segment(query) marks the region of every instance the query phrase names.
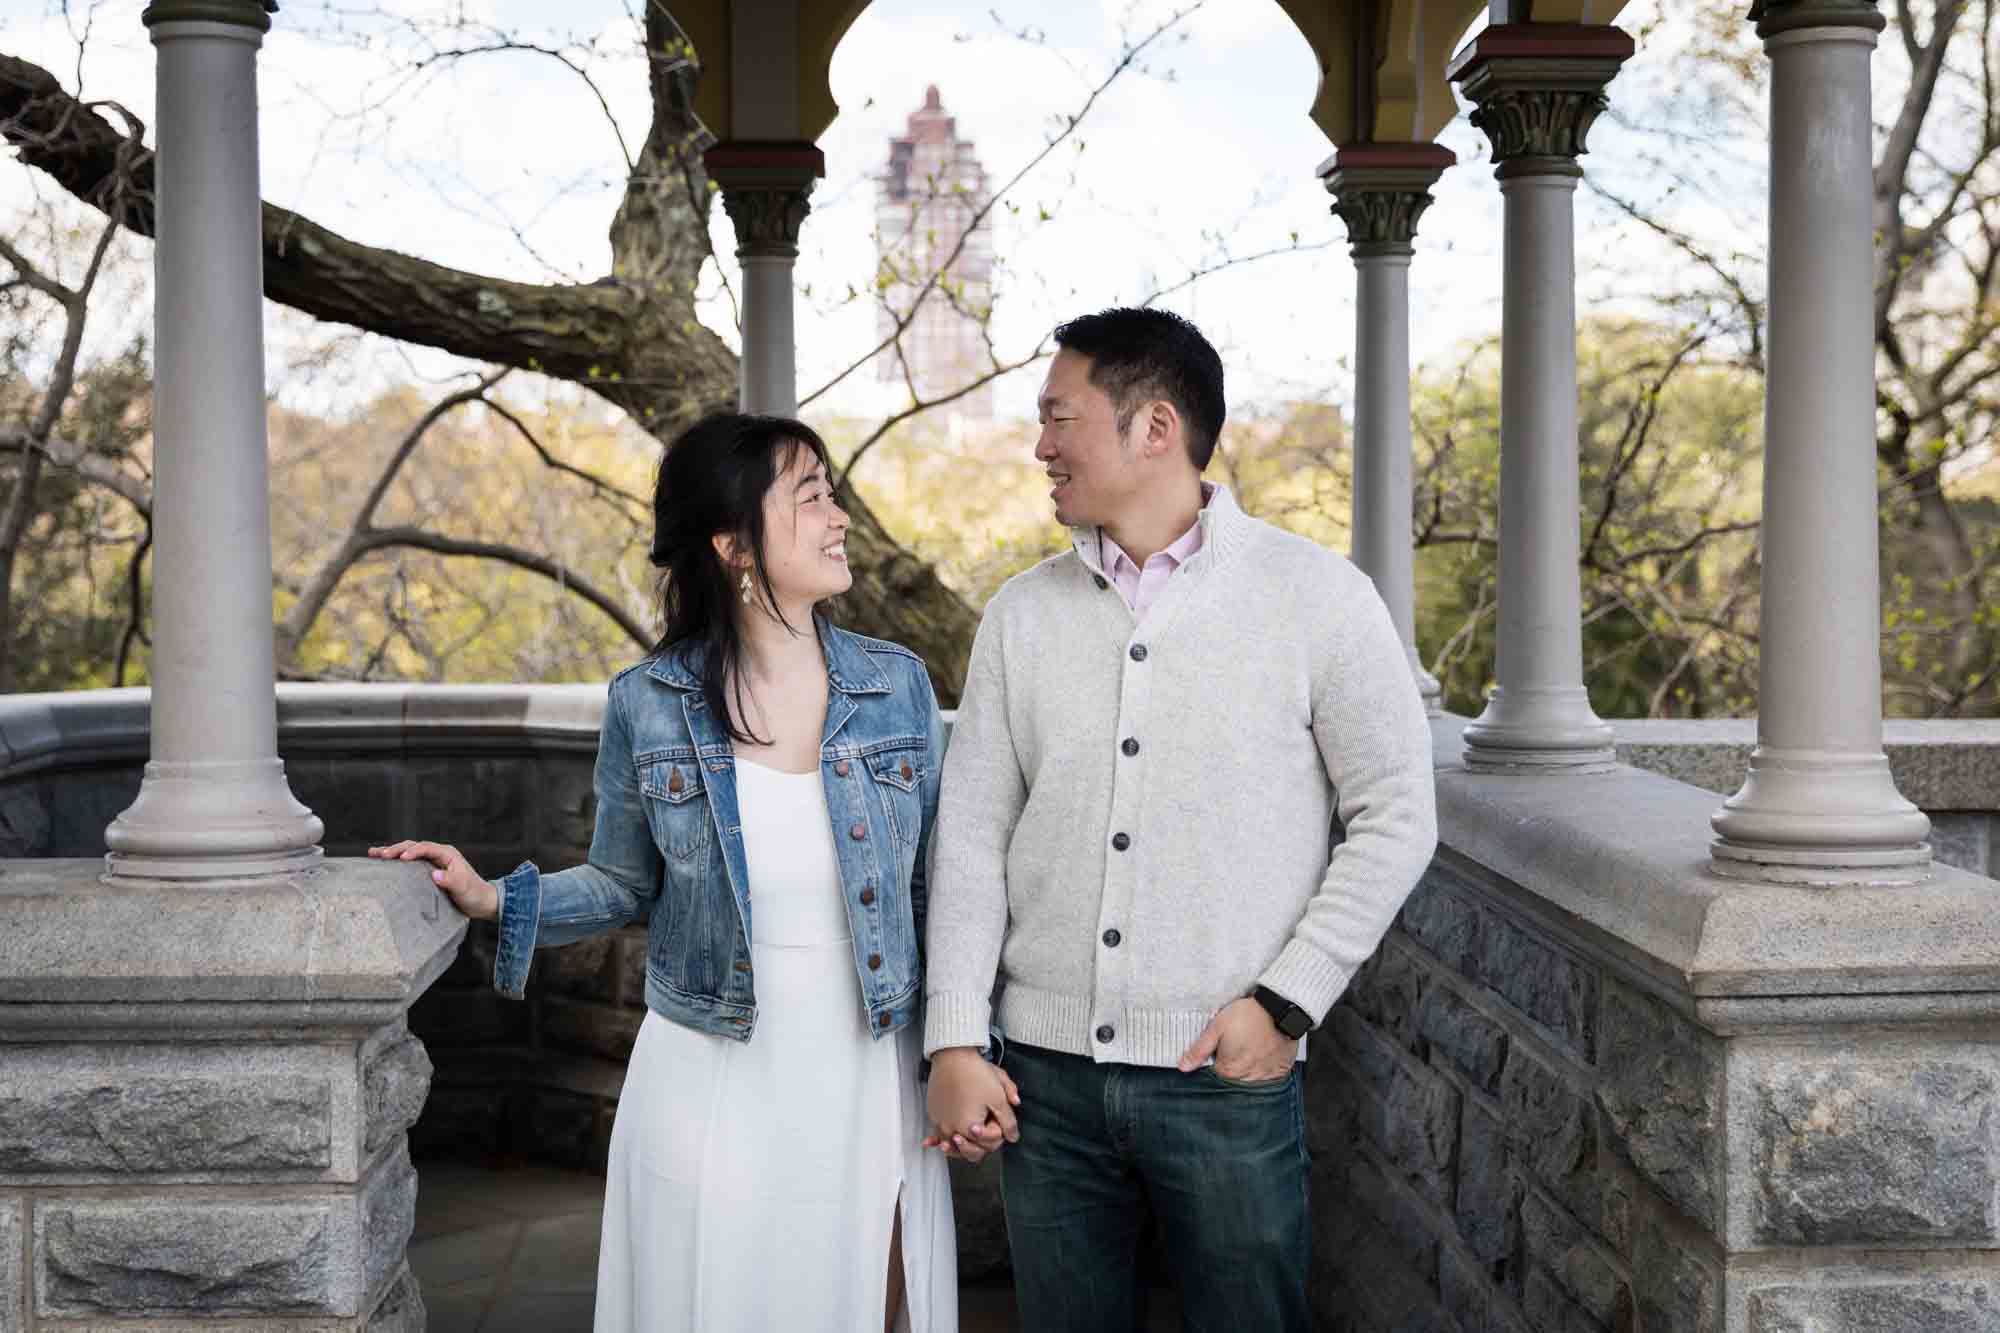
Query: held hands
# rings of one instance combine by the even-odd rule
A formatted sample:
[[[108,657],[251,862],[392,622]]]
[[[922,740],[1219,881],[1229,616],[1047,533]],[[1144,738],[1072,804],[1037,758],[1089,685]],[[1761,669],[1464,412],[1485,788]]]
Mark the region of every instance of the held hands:
[[[499,894],[496,886],[477,875],[460,852],[451,845],[424,841],[404,840],[387,846],[369,847],[368,854],[371,858],[391,860],[428,860],[433,866],[431,877],[434,883],[450,897],[453,903],[465,916],[477,920],[492,920],[498,917]]]
[[[975,1164],[1007,1143],[1019,1142],[1019,1129],[1013,1109],[1021,1103],[1018,1090],[1010,1077],[972,1047],[955,1047],[935,1052],[928,1088],[927,1110],[934,1130],[923,1141],[923,1147],[937,1147],[948,1157],[958,1157]]]
[[[1289,1074],[1297,1055],[1297,1040],[1280,1034],[1268,1013],[1256,1000],[1246,997],[1232,1002],[1219,1011],[1178,1062],[1182,1073],[1193,1072],[1213,1056],[1216,1074],[1239,1083],[1277,1080]]]

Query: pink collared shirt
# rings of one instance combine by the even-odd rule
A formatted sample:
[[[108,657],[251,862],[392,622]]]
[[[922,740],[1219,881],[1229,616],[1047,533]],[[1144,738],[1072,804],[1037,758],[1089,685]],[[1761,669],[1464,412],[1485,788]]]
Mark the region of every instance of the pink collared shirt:
[[[1199,517],[1184,534],[1163,550],[1149,557],[1143,568],[1136,565],[1122,548],[1099,528],[1100,561],[1105,573],[1140,622],[1175,572],[1203,547],[1203,533]],[[1201,486],[1204,509],[1216,492],[1215,484],[1203,480]]]

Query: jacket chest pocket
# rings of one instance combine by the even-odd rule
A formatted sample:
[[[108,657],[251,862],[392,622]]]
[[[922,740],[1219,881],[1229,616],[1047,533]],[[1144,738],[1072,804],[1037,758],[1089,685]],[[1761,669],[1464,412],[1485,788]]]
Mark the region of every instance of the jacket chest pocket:
[[[691,859],[706,850],[711,840],[711,822],[702,767],[693,757],[638,756],[635,761],[648,821],[657,844],[666,855],[679,860]]]
[[[892,832],[899,845],[906,850],[914,850],[921,832],[921,785],[925,776],[926,755],[921,747],[904,750],[887,750],[866,756],[864,761],[870,777],[870,785],[886,815]]]

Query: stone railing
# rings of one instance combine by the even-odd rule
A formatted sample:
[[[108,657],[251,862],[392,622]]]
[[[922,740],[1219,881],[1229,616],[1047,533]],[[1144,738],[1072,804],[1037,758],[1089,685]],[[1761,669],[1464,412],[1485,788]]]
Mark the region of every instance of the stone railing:
[[[1457,1328],[1769,1333],[1821,1328],[1943,1333],[2000,1328],[2000,890],[2000,883],[1941,863],[1929,884],[1904,888],[1807,889],[1725,882],[1706,873],[1713,792],[1634,768],[1580,778],[1476,776],[1462,768],[1457,718],[1437,721],[1441,852],[1388,939],[1332,1015],[1309,1068],[1310,1125],[1322,1229],[1315,1297],[1330,1327]],[[2000,726],[1892,728],[1890,748],[1905,792],[1945,801],[1940,852],[1984,865],[1989,854]],[[1619,724],[1621,751],[1732,790],[1751,736]]]
[[[1928,885],[1902,889],[1792,889],[1721,882],[1706,874],[1707,818],[1740,778],[1752,723],[1617,723],[1621,757],[1645,766],[1579,779],[1472,776],[1459,763],[1458,718],[1436,721],[1442,850],[1387,941],[1313,1043],[1308,1097],[1320,1244],[1314,1296],[1328,1327],[1500,1329],[1542,1328],[1759,1333],[1815,1327],[1942,1331],[2000,1328],[2000,885],[1969,871],[1992,869],[2000,814],[2000,724],[1890,724],[1888,750],[1901,787],[1934,815],[1940,869]],[[295,790],[327,820],[329,853],[353,856],[374,839],[414,832],[458,842],[482,869],[499,872],[525,857],[560,865],[584,855],[602,687],[285,687],[280,690],[280,743]],[[528,1158],[600,1165],[626,1057],[642,1014],[644,935],[635,928],[538,957],[527,1005],[502,1001],[490,988],[492,931],[479,928],[409,1017],[438,1065],[431,1101],[411,1136],[417,1157]],[[146,745],[143,691],[0,699],[0,855],[87,856],[101,851],[101,828],[134,792]],[[1005,1261],[989,1172],[957,1176],[967,1275]]]

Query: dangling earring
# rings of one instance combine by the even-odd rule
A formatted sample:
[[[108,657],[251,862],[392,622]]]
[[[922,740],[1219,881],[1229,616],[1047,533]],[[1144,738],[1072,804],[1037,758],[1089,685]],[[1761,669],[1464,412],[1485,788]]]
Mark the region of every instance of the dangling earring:
[[[740,582],[741,601],[747,607],[753,604],[753,582],[751,572],[746,569],[742,574]]]

